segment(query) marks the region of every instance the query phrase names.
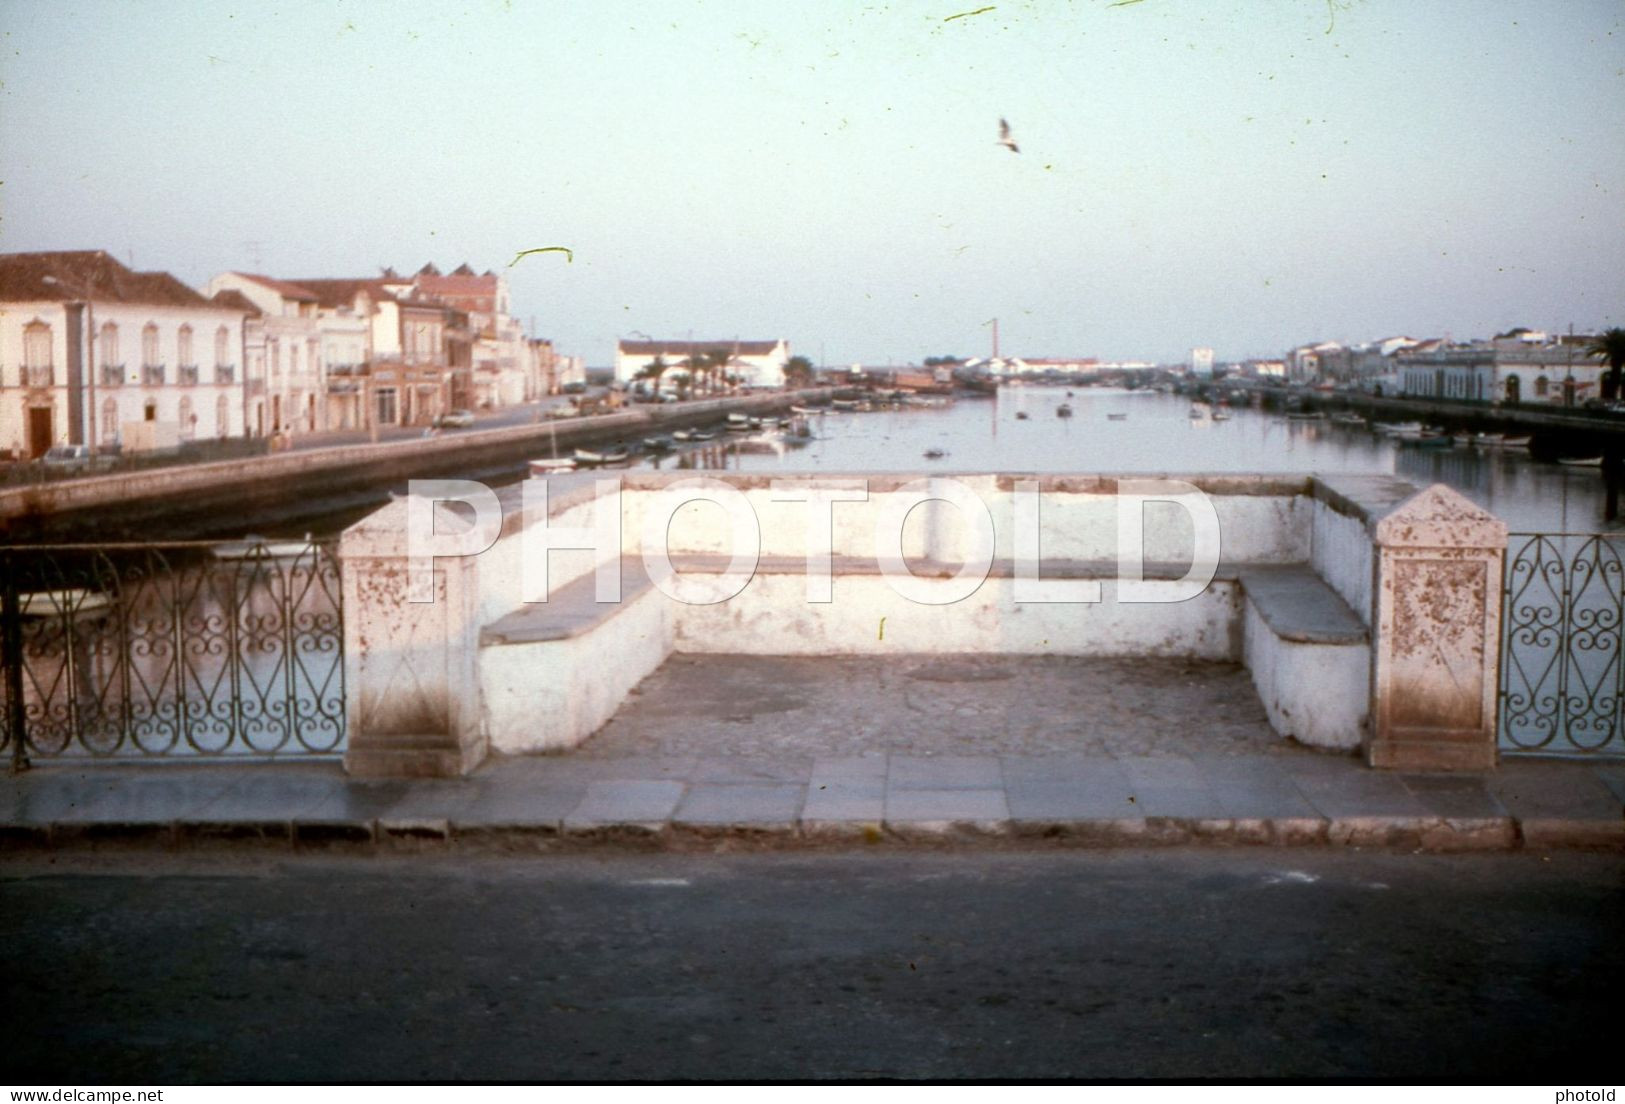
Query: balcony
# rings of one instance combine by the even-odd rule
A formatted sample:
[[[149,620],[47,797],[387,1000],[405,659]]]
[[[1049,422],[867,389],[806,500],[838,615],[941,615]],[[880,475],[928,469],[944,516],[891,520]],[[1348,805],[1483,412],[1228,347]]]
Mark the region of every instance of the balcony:
[[[165,384],[166,366],[161,364],[155,365],[143,365],[142,372],[142,383],[146,386],[161,386]]]
[[[177,382],[181,385],[196,385],[199,381],[199,367],[195,364],[177,366]]]
[[[23,386],[34,388],[54,387],[54,367],[50,365],[42,366],[25,366],[23,370]]]
[[[215,370],[214,382],[218,385],[229,385],[235,383],[236,376],[235,371],[235,365],[226,364],[222,365],[216,365]]]
[[[105,364],[100,365],[100,384],[105,387],[116,387],[124,384],[126,368],[124,364]]]

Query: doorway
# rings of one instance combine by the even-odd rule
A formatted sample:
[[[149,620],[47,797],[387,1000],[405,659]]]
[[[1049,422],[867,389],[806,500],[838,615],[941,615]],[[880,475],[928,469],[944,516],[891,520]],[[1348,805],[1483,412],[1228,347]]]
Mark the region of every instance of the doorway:
[[[27,425],[27,446],[29,459],[35,459],[41,456],[50,448],[54,441],[53,424],[53,407],[29,407]]]

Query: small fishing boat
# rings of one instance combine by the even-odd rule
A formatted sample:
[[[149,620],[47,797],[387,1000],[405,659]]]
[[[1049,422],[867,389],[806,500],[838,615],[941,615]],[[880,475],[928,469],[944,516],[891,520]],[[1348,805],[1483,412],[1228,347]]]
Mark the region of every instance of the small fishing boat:
[[[1506,437],[1500,443],[1499,447],[1506,449],[1527,449],[1532,439],[1531,435],[1520,437]]]
[[[1356,427],[1364,427],[1367,423],[1365,418],[1358,414],[1351,412],[1345,411],[1333,414],[1329,420],[1334,424]]]
[[[1126,412],[1120,412],[1118,413],[1108,413],[1107,418],[1113,421],[1125,421],[1128,416]]]
[[[663,452],[670,451],[673,447],[673,439],[660,435],[643,438],[641,442],[644,450],[650,452]]]
[[[830,404],[833,409],[844,411],[855,411],[859,409],[861,403],[857,400],[832,399]]]
[[[1057,407],[1056,412],[1057,417],[1062,418],[1071,418],[1073,415],[1073,409],[1069,404],[1063,403]]]
[[[1019,410],[1015,412],[1015,418],[1018,420],[1025,420],[1029,418],[1028,412]]]
[[[923,455],[927,459],[939,459],[944,458],[947,454],[945,450],[933,447],[925,451]]]
[[[809,407],[796,405],[792,405],[790,409],[793,413],[801,415],[822,415],[827,413],[827,408],[823,407]]]
[[[579,467],[597,467],[623,463],[627,462],[629,458],[628,450],[621,448],[610,450],[593,450],[577,448],[574,453],[574,460]]]
[[[534,477],[544,477],[549,474],[572,471],[576,469],[576,460],[572,457],[532,459],[528,462],[529,472]]]
[[[1212,420],[1216,422],[1221,422],[1230,420],[1233,416],[1229,410],[1220,408],[1214,410],[1211,416]]]
[[[1560,458],[1557,462],[1561,465],[1573,467],[1601,467],[1604,458],[1600,456],[1581,458]]]
[[[1405,422],[1401,423],[1378,423],[1372,427],[1375,432],[1383,436],[1405,439],[1416,439],[1422,436],[1424,428],[1420,422]]]
[[[1188,412],[1188,418],[1192,420],[1204,420],[1207,416],[1206,412],[1201,408],[1193,405]]]

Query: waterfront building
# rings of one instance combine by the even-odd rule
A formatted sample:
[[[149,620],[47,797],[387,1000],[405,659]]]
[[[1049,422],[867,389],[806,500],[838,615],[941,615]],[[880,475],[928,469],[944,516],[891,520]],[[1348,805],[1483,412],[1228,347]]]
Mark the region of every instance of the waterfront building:
[[[1598,397],[1605,365],[1584,353],[1591,336],[1579,335],[1554,341],[1535,331],[1520,330],[1485,341],[1459,345],[1426,342],[1395,355],[1402,393],[1408,396],[1488,402],[1535,403],[1574,406]]]
[[[617,344],[614,372],[614,379],[625,384],[633,381],[657,357],[673,369],[668,378],[673,380],[688,374],[683,365],[701,363],[703,358],[726,358],[726,374],[736,378],[740,386],[747,388],[782,388],[785,383],[785,369],[790,359],[789,342],[783,338],[774,340],[717,339],[713,340],[619,340]]]
[[[1209,346],[1191,348],[1189,363],[1190,371],[1196,375],[1212,375],[1214,364],[1214,350]]]
[[[316,295],[309,289],[264,275],[231,271],[216,276],[206,285],[205,292],[213,298],[235,292],[227,302],[240,305],[244,300],[252,309],[244,321],[245,361],[252,365],[247,422],[251,434],[296,436],[329,428],[326,410],[327,392],[323,336]]]
[[[243,308],[211,301],[166,272],[137,272],[102,250],[0,254],[0,450],[21,458],[38,457],[54,444],[84,444],[95,450],[173,447],[185,442],[238,436],[244,432]]]
[[[511,314],[511,302],[507,279],[490,271],[477,275],[466,262],[445,276],[432,263],[424,265],[413,277],[412,290],[416,298],[436,302],[466,313],[472,342],[472,373],[469,399],[456,405],[487,408],[519,404],[545,394],[537,371],[538,365],[529,354],[522,325]]]

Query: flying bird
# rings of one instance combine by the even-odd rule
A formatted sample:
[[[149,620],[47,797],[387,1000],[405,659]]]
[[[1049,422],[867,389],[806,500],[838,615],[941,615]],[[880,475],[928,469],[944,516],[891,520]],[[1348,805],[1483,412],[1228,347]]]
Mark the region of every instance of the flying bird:
[[[999,121],[999,133],[998,144],[1006,147],[1013,153],[1019,154],[1019,148],[1012,136],[1010,127],[1007,121],[1001,117]]]

